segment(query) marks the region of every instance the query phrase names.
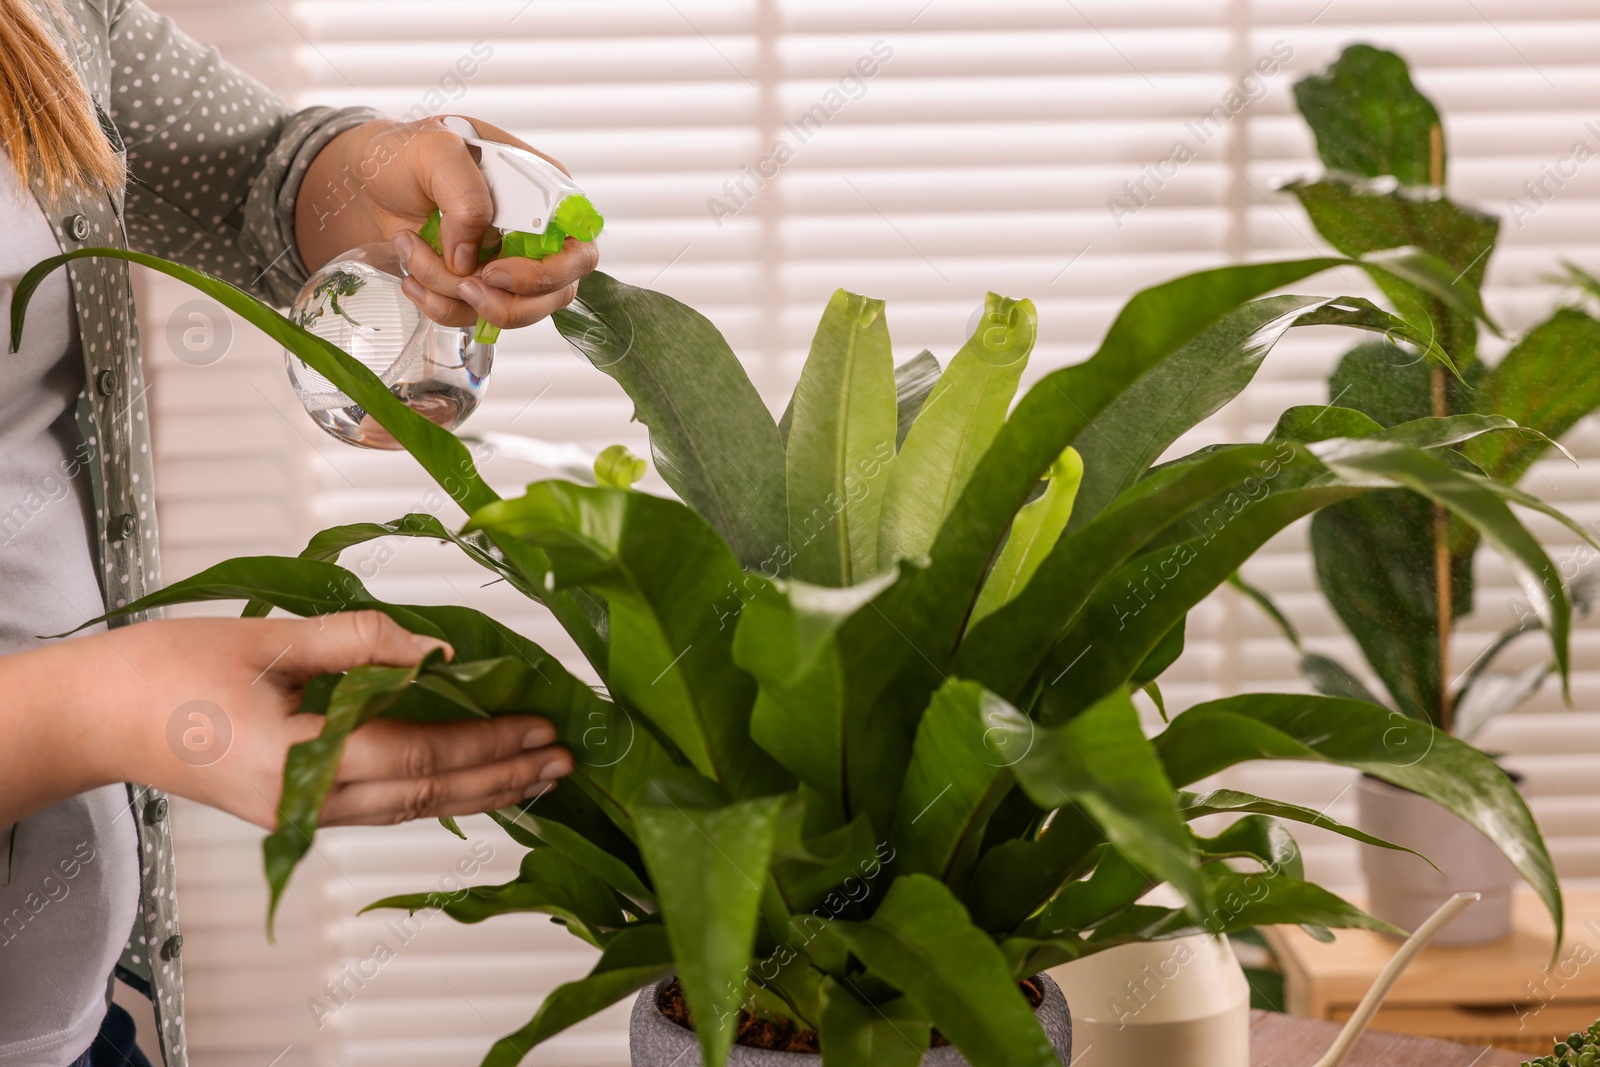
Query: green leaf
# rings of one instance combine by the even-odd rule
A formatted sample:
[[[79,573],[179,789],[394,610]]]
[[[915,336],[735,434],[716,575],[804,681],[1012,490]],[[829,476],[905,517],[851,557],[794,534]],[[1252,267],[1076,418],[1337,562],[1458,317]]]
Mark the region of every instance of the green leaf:
[[[1037,335],[1037,317],[1031,300],[1013,300],[990,293],[986,298],[985,310],[976,332],[953,357],[921,409],[891,467],[882,504],[879,562],[885,568],[898,558],[924,555],[933,543],[938,530],[1004,421]]]
[[[258,556],[232,558],[84,623],[70,633],[121,614],[144,611],[184,603],[221,600],[259,600],[297,615],[307,616],[349,610],[386,608],[373,598],[354,573],[328,562],[290,557]],[[408,619],[396,618],[413,631],[440,636],[424,623],[419,630]]]
[[[1175,804],[1172,786],[1139,722],[1138,714],[1127,692],[1119,689],[1059,727],[1048,730],[1017,714],[995,709],[990,712],[989,748],[1000,760],[1010,760],[1019,784],[1035,803],[1049,811],[1069,801],[1077,805],[1127,858],[1158,880],[1170,883],[1198,909],[1205,901],[1191,854],[1189,834]]]
[[[607,598],[611,630],[607,679],[614,697],[645,716],[682,750],[696,768],[743,797],[781,785],[782,771],[749,737],[749,717],[756,690],[752,679],[732,663],[732,631],[720,621],[716,603],[748,580],[718,534],[683,504],[641,493],[553,482],[531,484],[523,497],[503,501],[474,514],[467,529],[488,529],[499,538],[523,539],[547,553],[557,587],[578,586]]]
[[[1151,888],[1152,881],[1149,875],[1129,861],[1115,846],[1103,845],[1098,849],[1098,859],[1088,877],[1068,883],[1048,905],[1019,928],[1018,936],[1046,938],[1090,929],[1133,904]]]
[[[1398,707],[1408,715],[1436,722],[1441,706],[1437,585],[1433,545],[1434,512],[1431,502],[1408,491],[1378,492],[1325,509],[1311,519],[1310,534],[1318,585]]]
[[[1396,450],[1377,446],[1374,441],[1360,440],[1332,441],[1311,446],[1330,469],[1344,476],[1376,475],[1430,498],[1466,521],[1502,554],[1529,604],[1549,632],[1554,657],[1565,688],[1567,678],[1570,607],[1558,573],[1535,538],[1508,508],[1508,500],[1545,511],[1593,544],[1590,534],[1570,519],[1541,502],[1490,479],[1457,471],[1436,457],[1416,449]]]
[[[906,634],[905,648],[895,648],[893,662],[917,669],[914,648],[953,649],[966,624],[972,599],[1014,518],[1048,468],[1096,416],[1134,382],[1225,316],[1238,304],[1339,264],[1336,259],[1319,259],[1234,266],[1187,275],[1140,292],[1121,311],[1094,355],[1087,361],[1049,373],[1026,392],[985,451],[940,530],[930,554],[931,565],[915,584],[915,593],[880,625]],[[1005,697],[1005,689],[988,686]],[[930,680],[926,693],[938,684]]]
[[[510,566],[501,552],[485,537],[478,535],[461,536],[452,531],[433,515],[425,513],[409,513],[389,523],[356,523],[327,528],[313,535],[299,555],[303,559],[337,562],[343,552],[355,546],[390,536],[433,539],[453,543],[478,565],[498,574],[525,595],[541,601],[545,593],[529,585],[519,570]],[[264,617],[273,606],[263,601],[252,601],[241,613],[246,617]]]
[[[60,265],[82,258],[114,258],[134,263],[177,279],[197,289],[246,320],[293,353],[357,403],[400,443],[452,498],[469,512],[498,498],[482,480],[465,445],[453,434],[409,408],[365,365],[336,346],[301,327],[249,293],[214,276],[146,254],[115,248],[91,247],[51,257],[36,264],[17,283],[11,306],[11,347],[14,352],[20,342],[27,305],[41,280]]]
[[[592,466],[596,484],[605,487],[625,490],[629,489],[647,473],[648,465],[646,461],[632,454],[624,445],[615,444],[603,449]]]
[[[1389,174],[1408,186],[1441,185],[1445,182],[1443,137],[1439,114],[1429,99],[1414,87],[1406,62],[1399,55],[1363,44],[1349,45],[1324,74],[1305,77],[1293,86],[1297,105],[1315,135],[1319,157],[1329,170],[1372,178]]]
[[[732,1043],[747,968],[752,957],[760,899],[773,846],[775,825],[783,798],[767,797],[716,807],[704,807],[658,787],[652,804],[641,805],[635,812],[641,850],[656,889],[683,992],[693,1013],[704,1062],[718,1066],[724,1062]]]
[[[772,873],[785,907],[792,916],[810,910],[841,885],[850,886],[875,878],[885,863],[895,858],[895,851],[887,840],[881,840],[864,817],[858,817],[845,825],[817,833],[807,832],[806,825],[809,806],[803,799],[805,790],[792,794],[777,824]]]
[[[1249,446],[1217,453],[1147,484],[1148,491],[1130,496],[1081,529],[1060,539],[1024,589],[1009,603],[971,627],[950,666],[956,675],[978,681],[1004,698],[1020,702],[1028,682],[1048,656],[1068,624],[1107,582],[1125,600],[1127,592],[1113,577],[1149,541],[1197,505],[1235,487],[1259,487],[1282,475],[1286,467],[1313,465],[1312,457],[1289,443]],[[1172,630],[1173,620],[1168,620],[1157,641]],[[1157,642],[1137,654],[1141,662]],[[1112,630],[1100,631],[1096,637],[1121,630],[1113,623]]]
[[[529,804],[522,807],[507,808],[491,813],[502,826],[517,828],[532,836],[547,851],[561,855],[565,860],[625,897],[644,913],[653,913],[659,908],[655,896],[630,866],[616,855],[577,830],[556,818],[547,817],[542,809],[548,805]]]
[[[415,680],[424,666],[443,662],[442,652],[434,650],[418,664],[408,668],[361,665],[351,669],[334,687],[326,705],[324,726],[317,738],[291,746],[285,763],[281,797],[277,802],[278,828],[264,839],[263,850],[270,895],[267,922],[269,938],[280,897],[295,866],[311,847],[322,805],[333,785],[348,734],[398,701],[404,689]]]
[[[519,1030],[498,1040],[484,1059],[480,1067],[517,1067],[532,1049],[554,1035],[673,973],[673,958],[664,928],[658,924],[627,926],[608,942],[598,963],[584,979],[560,985],[545,998],[534,1017]]]
[[[1019,509],[998,560],[987,576],[972,614],[973,624],[1011,601],[1030,580],[1035,572],[1054,547],[1069,522],[1084,472],[1083,458],[1069,446],[1052,466],[1047,475],[1045,490],[1040,497]]]
[[[831,928],[874,974],[893,984],[976,1067],[1059,1067],[1058,1059],[996,945],[986,933],[972,924],[966,910],[944,884],[926,875],[916,874],[897,878],[870,922],[835,922]]]
[[[961,892],[981,844],[984,826],[1013,781],[1007,756],[996,755],[985,741],[992,731],[1003,730],[1008,722],[1027,721],[1016,709],[976,684],[951,678],[935,694],[919,724],[890,839],[896,843],[897,871],[930,874]]]
[[[1182,615],[1238,568],[1264,541],[1296,518],[1371,488],[1399,484],[1435,497],[1456,513],[1493,534],[1493,539],[1517,556],[1514,571],[1544,572],[1537,544],[1504,506],[1507,499],[1551,513],[1553,509],[1517,490],[1454,470],[1425,450],[1384,439],[1390,433],[1405,441],[1456,440],[1468,429],[1455,419],[1444,419],[1419,427],[1408,424],[1363,439],[1336,439],[1305,446],[1327,470],[1321,473],[1284,462],[1278,471],[1198,507],[1148,546],[1152,548],[1095,591],[1044,663],[1043,720],[1054,721],[1128,681],[1142,661]],[[1565,614],[1565,596],[1557,589],[1528,591],[1547,607],[1559,626]],[[1005,697],[1013,690],[979,670],[965,672]],[[1175,477],[1208,461],[1196,458],[1171,465]],[[1477,421],[1480,431],[1493,429],[1493,419],[1458,417]],[[1280,441],[1288,457],[1299,455],[1294,445]]]
[[[862,811],[878,826],[887,826],[910,742],[906,737],[903,754],[894,744],[896,737],[875,699],[872,672],[883,670],[882,656],[871,640],[900,637],[876,625],[898,578],[892,571],[855,586],[836,590],[792,581],[777,581],[754,588],[739,618],[733,646],[734,662],[757,678],[760,688],[750,720],[750,736],[817,794],[816,816],[827,825],[841,825]],[[853,636],[865,629],[869,637],[859,640]]]
[[[1255,813],[1304,823],[1321,828],[1362,843],[1393,850],[1414,852],[1410,849],[1384,840],[1337,821],[1320,811],[1230,789],[1215,789],[1199,794],[1180,790],[1178,794],[1179,809],[1185,821],[1215,814]]]
[[[1105,840],[1104,834],[1073,803],[1056,810],[1047,826],[1034,839],[1010,838],[985,851],[971,880],[965,900],[975,920],[982,928],[998,933],[1009,932],[1056,894],[1057,890],[1085,872],[1096,847]]]
[[[839,290],[834,294],[822,316],[795,391],[786,455],[788,520],[793,557],[791,569],[796,578],[826,586],[848,586],[878,571],[878,523],[884,497],[882,480],[895,456],[896,385],[884,302]]]
[[[823,1007],[819,1036],[823,1056],[830,1067],[919,1067],[929,1046],[931,1035],[929,1024],[903,997],[881,1004],[865,1003],[855,994],[830,978],[823,983]]]
[[[1318,760],[1354,767],[1392,784],[1428,797],[1464,819],[1495,843],[1540,896],[1554,917],[1559,942],[1563,904],[1551,859],[1527,806],[1511,781],[1487,756],[1423,722],[1362,702],[1310,695],[1247,694],[1199,705],[1180,715],[1154,742],[1173,784],[1182,787],[1240,762],[1256,759]]]
[[[582,280],[577,302],[551,316],[558,330],[594,365],[618,381],[635,405],[635,418],[647,425],[656,469],[675,492],[719,532],[742,564],[754,568],[787,555],[784,456],[776,425],[738,359],[715,327],[698,312],[660,293],[624,284],[599,271]]]
[[[433,891],[387,897],[367,905],[361,913],[382,908],[400,908],[412,913],[425,908],[438,908],[456,921],[471,924],[499,915],[524,912],[542,912],[558,919],[576,936],[597,947],[603,947],[613,932],[622,929],[626,920],[607,885],[554,849],[543,848],[528,852],[522,859],[517,879],[500,885],[473,887],[451,892]]]
[[[1366,259],[1377,255],[1385,270],[1370,274],[1402,316],[1419,327],[1432,326],[1434,340],[1463,367],[1474,362],[1477,340],[1476,319],[1489,323],[1477,294],[1500,227],[1497,218],[1462,206],[1442,197],[1417,197],[1401,191],[1383,192],[1354,187],[1345,181],[1332,178],[1312,183],[1291,183],[1284,188],[1298,198],[1320,235],[1343,254]],[[1434,256],[1433,262],[1417,254],[1417,249]]]
[[[1182,655],[1185,644],[1187,616],[1178,621],[1146,656],[1130,677],[1130,687],[1135,688],[1146,688],[1154,685],[1154,681]],[[1159,690],[1153,699],[1160,705]],[[1164,707],[1161,711],[1164,722],[1166,718]]]
[[[916,356],[895,368],[897,403],[897,417],[896,448],[901,447],[910,429],[940,377],[941,368],[937,360],[929,350],[924,350]]]
[[[1281,872],[1296,880],[1304,880],[1304,868],[1298,844],[1280,821],[1264,814],[1247,814],[1213,837],[1196,837],[1196,849],[1204,860],[1243,859],[1258,861],[1268,873]]]
[[[1515,484],[1551,445],[1551,440],[1562,437],[1584,416],[1600,406],[1600,322],[1577,309],[1563,309],[1532,330],[1486,375],[1474,399],[1480,409],[1503,415],[1540,434],[1499,435],[1472,442],[1462,450],[1488,477]]]
[[[1134,383],[1094,418],[1077,442],[1086,470],[1072,529],[1079,529],[1146,472],[1152,462],[1182,435],[1238,395],[1253,378],[1263,359],[1292,327],[1337,324],[1403,336],[1409,327],[1393,316],[1356,297],[1275,296],[1242,304]]]
[[[1178,937],[1201,932],[1217,936],[1257,927],[1292,924],[1338,929],[1368,929],[1402,937],[1406,933],[1371,915],[1317,885],[1298,880],[1285,873],[1235,871],[1222,863],[1212,862],[1201,868],[1213,906],[1200,922],[1179,910],[1142,906],[1132,908],[1096,930],[1093,939],[1095,948],[1107,948],[1131,942]],[[1029,965],[1051,965],[1056,960],[1036,954]],[[1079,955],[1082,947],[1072,945]]]

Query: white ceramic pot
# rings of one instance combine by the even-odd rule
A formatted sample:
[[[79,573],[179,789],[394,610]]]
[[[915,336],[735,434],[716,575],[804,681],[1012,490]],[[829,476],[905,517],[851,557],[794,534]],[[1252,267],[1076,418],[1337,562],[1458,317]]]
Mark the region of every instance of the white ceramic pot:
[[[1226,938],[1198,935],[1179,939],[1117,947],[1049,971],[1072,1005],[1073,1042],[1079,1053],[1072,1067],[1249,1067],[1250,986]]]
[[[1451,896],[1460,892],[1479,892],[1483,899],[1446,925],[1432,942],[1437,945],[1471,945],[1503,940],[1511,931],[1512,889],[1518,877],[1513,867],[1487,837],[1455,815],[1427,798],[1364,775],[1357,785],[1358,825],[1367,833],[1418,851],[1440,869],[1409,853],[1361,845],[1362,866],[1368,889],[1367,911],[1407,931],[1414,930]]]

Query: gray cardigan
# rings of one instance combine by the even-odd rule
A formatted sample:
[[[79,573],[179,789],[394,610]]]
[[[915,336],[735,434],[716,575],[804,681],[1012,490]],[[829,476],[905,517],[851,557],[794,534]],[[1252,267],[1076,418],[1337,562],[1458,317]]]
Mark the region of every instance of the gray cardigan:
[[[31,0],[37,10],[53,25],[96,104],[105,135],[127,159],[130,177],[126,189],[77,191],[51,201],[37,181],[34,189],[63,249],[116,245],[159,255],[215,274],[279,305],[288,305],[309,274],[294,244],[294,204],[309,162],[336,134],[379,115],[370,109],[312,108],[293,113],[279,97],[136,0],[60,0],[74,27],[63,26],[48,0]],[[146,389],[126,263],[88,258],[68,265],[89,384],[77,403],[77,422],[90,446],[99,574],[107,606],[122,605],[160,586]],[[130,784],[127,792],[140,839],[140,909],[117,974],[152,996],[167,1067],[186,1066],[173,847],[165,797],[155,790]],[[148,616],[128,616],[113,624],[127,624]]]

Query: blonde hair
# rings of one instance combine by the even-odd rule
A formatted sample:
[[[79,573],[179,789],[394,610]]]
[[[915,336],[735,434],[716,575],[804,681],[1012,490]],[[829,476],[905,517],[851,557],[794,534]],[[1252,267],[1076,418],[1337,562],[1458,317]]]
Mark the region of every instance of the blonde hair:
[[[0,0],[0,144],[10,157],[11,166],[23,185],[39,176],[49,197],[55,198],[70,186],[85,189],[98,185],[107,189],[121,186],[127,178],[123,164],[102,130],[88,91],[51,30],[29,0]],[[46,0],[53,10],[60,14],[59,0]],[[70,29],[71,21],[63,15],[59,21]]]

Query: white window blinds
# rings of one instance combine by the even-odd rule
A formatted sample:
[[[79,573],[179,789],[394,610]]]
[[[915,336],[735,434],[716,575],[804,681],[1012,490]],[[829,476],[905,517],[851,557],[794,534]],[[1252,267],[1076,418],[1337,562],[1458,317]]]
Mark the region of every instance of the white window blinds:
[[[496,121],[565,161],[607,216],[602,269],[689,301],[721,326],[775,410],[782,408],[826,296],[840,286],[886,298],[898,352],[951,354],[987,288],[1036,300],[1042,331],[1029,375],[1085,357],[1131,292],[1184,271],[1235,259],[1302,255],[1321,247],[1293,200],[1272,192],[1277,179],[1316,171],[1309,138],[1293,109],[1289,85],[1357,39],[1400,49],[1446,114],[1454,195],[1499,213],[1584,138],[1597,150],[1599,13],[1578,0],[1479,0],[1458,6],[1407,0],[896,0],[867,4],[837,0],[300,0],[166,0],[158,5],[300,103],[372,104],[396,116],[460,112]],[[440,916],[408,929],[354,911],[384,893],[430,888],[465,863],[481,882],[510,876],[514,850],[481,824],[464,844],[433,825],[325,833],[288,892],[275,948],[263,943],[259,832],[185,804],[178,822],[194,1057],[203,1064],[474,1064],[496,1035],[522,1024],[545,991],[584,969],[589,954],[559,929],[534,916],[463,928]],[[342,521],[392,518],[426,504],[428,486],[403,456],[350,450],[321,436],[292,400],[277,351],[239,325],[230,355],[205,369],[178,362],[164,344],[166,316],[186,295],[155,283],[143,305],[157,416],[158,486],[169,579],[237,553],[296,551],[313,530]],[[1599,640],[1587,625],[1574,637],[1576,713],[1563,711],[1553,686],[1485,739],[1528,775],[1528,790],[1564,873],[1600,878]],[[543,325],[504,338],[488,400],[469,428],[645,449],[624,396]],[[1504,230],[1485,294],[1494,313],[1513,333],[1543,319],[1559,294],[1541,278],[1562,256],[1600,268],[1600,162]],[[1290,651],[1251,606],[1222,594],[1193,613],[1188,649],[1164,688],[1175,707],[1242,689],[1298,687]],[[412,541],[353,552],[345,560],[389,600],[463,602],[489,611],[558,652],[570,649],[550,622],[441,548]],[[1307,332],[1284,341],[1246,395],[1178,445],[1261,438],[1284,405],[1326,400],[1322,382],[1349,337]],[[1271,543],[1247,573],[1278,596],[1318,649],[1354,664],[1358,657],[1317,595],[1300,529]],[[1588,423],[1568,440],[1583,467],[1544,462],[1527,484],[1585,520],[1593,518],[1600,436]],[[1238,776],[1248,787],[1354,816],[1346,774],[1314,768],[1254,766]],[[625,1011],[617,1009],[549,1044],[533,1064],[625,1064]],[[1461,631],[1456,657],[1464,665],[1511,614],[1505,568],[1483,553],[1477,615]],[[1351,887],[1353,852],[1305,834],[1314,875]],[[505,490],[549,472],[500,456],[486,471]],[[1310,291],[1367,291],[1355,274],[1308,281]],[[1535,521],[1563,557],[1571,536]]]

